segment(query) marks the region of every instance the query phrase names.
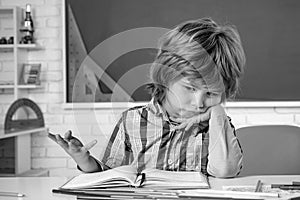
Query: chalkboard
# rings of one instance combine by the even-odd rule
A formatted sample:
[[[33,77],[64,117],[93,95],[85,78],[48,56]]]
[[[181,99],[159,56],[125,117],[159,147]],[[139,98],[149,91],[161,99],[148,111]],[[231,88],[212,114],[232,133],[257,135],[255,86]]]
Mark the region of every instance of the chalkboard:
[[[144,101],[149,100],[150,96],[144,88],[148,78],[147,70],[154,58],[156,51],[155,39],[166,30],[186,20],[206,17],[210,17],[219,23],[223,24],[228,22],[235,25],[240,33],[247,60],[246,69],[236,101],[300,101],[300,49],[300,0],[179,0],[65,0],[66,44],[67,88],[67,102],[83,102]],[[140,43],[144,41],[153,42],[152,46],[145,43],[137,45],[126,41],[127,35],[138,38],[135,41]],[[142,32],[147,31],[146,27],[150,27],[147,34],[140,38]],[[135,68],[134,76],[128,72]],[[120,36],[125,36],[122,41]],[[123,49],[127,45],[131,46]],[[134,85],[136,81],[139,85]]]

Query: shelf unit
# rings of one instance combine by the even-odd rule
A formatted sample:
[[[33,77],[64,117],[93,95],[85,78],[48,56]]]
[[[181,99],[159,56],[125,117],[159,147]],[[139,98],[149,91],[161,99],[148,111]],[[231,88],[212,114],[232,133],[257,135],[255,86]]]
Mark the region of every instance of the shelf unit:
[[[40,85],[27,84],[29,85],[22,84],[21,79],[24,64],[36,64],[29,61],[29,55],[31,51],[41,50],[42,48],[37,44],[20,44],[22,36],[20,30],[24,17],[24,9],[16,6],[5,7],[1,6],[0,9],[0,38],[4,37],[6,39],[13,37],[13,44],[0,44],[0,103],[4,105],[9,104],[20,98],[28,98],[30,89],[31,91],[42,87]],[[31,164],[31,133],[46,132],[46,128],[39,128],[27,130],[22,130],[12,133],[6,133],[0,128],[0,164],[1,168],[0,172],[0,176],[6,175],[11,176],[23,175],[28,172],[32,175]],[[6,99],[5,102],[1,102],[3,95],[7,95],[2,99]],[[0,127],[2,126],[2,122],[0,122]],[[3,165],[5,169],[3,170]]]
[[[2,72],[2,76],[0,78],[0,94],[9,92],[13,94],[12,101],[22,97],[26,97],[27,93],[27,89],[33,89],[40,88],[40,85],[30,85],[32,84],[25,85],[20,83],[23,67],[23,65],[31,62],[28,62],[28,55],[30,51],[40,50],[42,48],[37,44],[20,44],[19,41],[21,40],[22,34],[19,30],[20,30],[23,17],[24,9],[15,6],[13,7],[0,7],[0,38],[4,36],[7,40],[10,36],[14,38],[14,44],[0,44],[0,54],[7,54],[7,57],[11,57],[12,67],[14,69],[8,69],[7,72]],[[0,60],[0,62],[4,62],[6,61]],[[6,67],[2,64],[2,68]],[[4,78],[5,75],[5,80],[1,80]],[[6,91],[10,89],[12,91]]]
[[[1,151],[0,161],[1,165],[0,170],[0,176],[16,176],[28,174],[34,176],[36,170],[31,170],[31,133],[46,133],[48,128],[43,127],[41,128],[37,128],[25,130],[22,130],[10,133],[5,133],[3,129],[0,129],[0,153]],[[39,169],[38,173],[41,173]]]

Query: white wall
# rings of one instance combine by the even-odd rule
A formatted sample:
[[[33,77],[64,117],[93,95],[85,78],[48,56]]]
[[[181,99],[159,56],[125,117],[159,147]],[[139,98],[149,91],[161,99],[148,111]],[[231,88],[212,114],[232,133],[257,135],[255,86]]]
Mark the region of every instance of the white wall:
[[[30,98],[37,102],[43,111],[46,125],[52,131],[56,133],[62,133],[69,129],[73,130],[74,134],[81,138],[84,142],[88,142],[95,138],[99,141],[92,152],[95,156],[100,155],[101,149],[112,129],[116,120],[116,116],[124,109],[99,109],[67,110],[63,108],[63,79],[62,22],[62,0],[0,0],[0,6],[19,6],[25,8],[26,3],[32,4],[35,26],[36,30],[35,35],[37,41],[44,49],[37,51],[31,52],[30,57],[31,61],[42,63],[42,89],[34,90],[30,90]],[[77,173],[75,164],[65,152],[44,135],[35,133],[32,137],[32,168],[36,169],[41,168],[46,168],[50,170],[50,176],[71,176]],[[231,117],[236,128],[244,126],[262,124],[289,124],[300,125],[300,107],[269,107],[259,108],[227,108],[228,115]],[[8,107],[11,103],[9,95],[0,94],[0,124],[3,124],[6,111]],[[0,55],[0,74],[5,73],[7,69],[6,65]]]

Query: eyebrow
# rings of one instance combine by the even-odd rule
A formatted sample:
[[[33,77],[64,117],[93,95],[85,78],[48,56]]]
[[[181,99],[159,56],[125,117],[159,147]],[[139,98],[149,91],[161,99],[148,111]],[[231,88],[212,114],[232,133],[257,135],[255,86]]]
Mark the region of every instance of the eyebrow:
[[[210,92],[218,94],[222,94],[223,91],[220,89],[209,89],[206,84],[201,84],[201,86],[200,86],[196,84],[195,83],[195,82],[187,80],[180,80],[180,81],[182,84],[191,86],[196,88],[199,89],[205,90]],[[202,80],[201,82],[203,82]]]

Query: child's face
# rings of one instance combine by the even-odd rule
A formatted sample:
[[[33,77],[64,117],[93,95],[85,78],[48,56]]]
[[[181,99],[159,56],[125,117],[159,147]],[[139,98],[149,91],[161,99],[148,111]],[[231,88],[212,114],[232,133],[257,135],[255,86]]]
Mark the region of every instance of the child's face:
[[[222,93],[212,91],[204,85],[200,83],[195,87],[187,78],[183,78],[171,84],[170,85],[167,91],[165,100],[163,104],[164,109],[168,112],[169,116],[177,118],[188,118],[199,114],[200,113],[204,113],[208,108],[221,103]]]

